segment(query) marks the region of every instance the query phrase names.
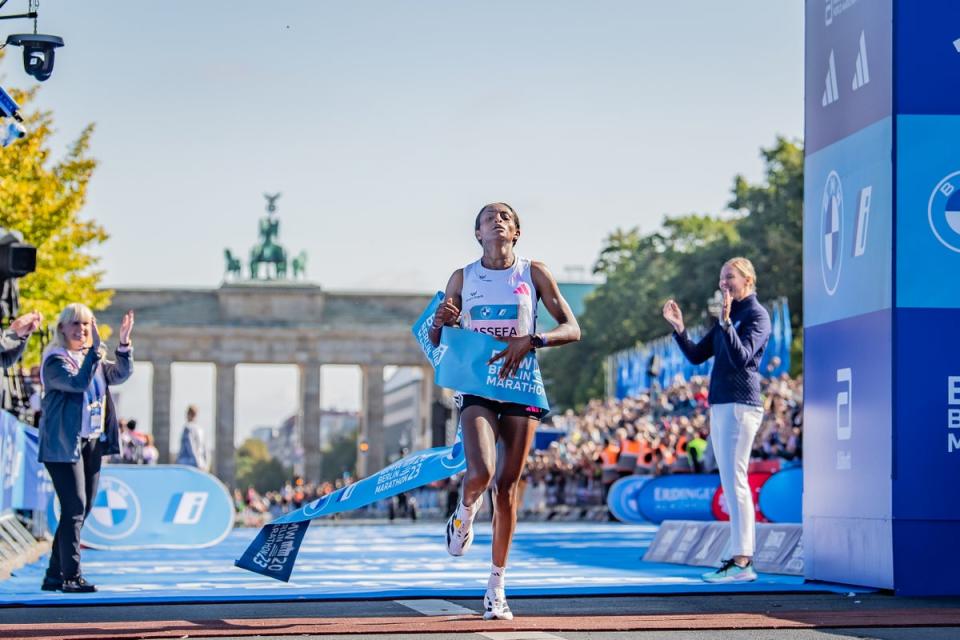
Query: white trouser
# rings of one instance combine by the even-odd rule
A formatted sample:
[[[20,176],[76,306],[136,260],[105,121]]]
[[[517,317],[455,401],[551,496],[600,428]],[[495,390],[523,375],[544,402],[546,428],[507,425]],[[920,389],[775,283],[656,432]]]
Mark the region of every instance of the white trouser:
[[[755,513],[751,490],[748,484],[748,468],[753,441],[761,425],[763,414],[763,408],[739,403],[725,403],[710,406],[710,437],[720,476],[731,524],[731,553],[735,556],[753,556],[755,543]]]

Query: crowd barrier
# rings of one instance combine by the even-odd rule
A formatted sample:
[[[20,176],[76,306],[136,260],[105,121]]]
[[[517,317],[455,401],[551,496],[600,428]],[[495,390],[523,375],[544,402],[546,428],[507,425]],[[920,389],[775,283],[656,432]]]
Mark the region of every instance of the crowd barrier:
[[[654,477],[628,476],[615,482],[608,493],[607,504],[611,514],[624,523],[651,522],[657,524],[669,520],[700,521],[729,520],[726,503],[718,474],[685,474]],[[753,493],[757,522],[801,523],[803,476],[802,467],[786,467],[775,473],[751,473],[748,478]]]
[[[708,567],[718,567],[723,559],[731,556],[730,543],[730,527],[727,523],[681,520],[670,520],[662,523],[654,539],[643,558],[645,562],[669,563]],[[804,568],[802,538],[802,525],[795,523],[759,523],[756,528],[756,550],[752,560],[759,572],[793,575],[803,575]]]

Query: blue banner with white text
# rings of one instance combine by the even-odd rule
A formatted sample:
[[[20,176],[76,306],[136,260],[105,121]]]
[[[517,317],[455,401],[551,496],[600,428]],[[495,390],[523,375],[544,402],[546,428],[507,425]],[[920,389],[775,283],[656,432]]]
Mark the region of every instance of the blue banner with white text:
[[[462,393],[549,410],[549,403],[546,396],[541,373],[536,357],[532,352],[524,358],[517,372],[512,377],[500,378],[503,359],[489,364],[491,358],[506,348],[506,343],[485,334],[453,327],[443,327],[440,345],[435,348],[430,341],[428,333],[436,310],[443,299],[443,294],[438,292],[431,303],[424,311],[413,327],[413,333],[427,358],[435,368],[435,384]]]
[[[320,498],[297,510],[279,518],[272,523],[265,525],[234,565],[282,581],[289,581],[300,545],[311,520],[321,517],[359,508],[448,477],[465,469],[466,464],[459,432],[455,444],[449,447],[439,447],[414,453],[370,476]]]

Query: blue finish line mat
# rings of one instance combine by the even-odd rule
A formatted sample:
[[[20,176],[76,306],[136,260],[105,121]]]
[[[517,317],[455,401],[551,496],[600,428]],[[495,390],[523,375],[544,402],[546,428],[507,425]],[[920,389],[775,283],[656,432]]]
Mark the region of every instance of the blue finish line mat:
[[[284,583],[233,567],[233,562],[256,535],[257,529],[237,529],[216,546],[207,549],[123,551],[83,550],[83,574],[100,589],[95,594],[65,594],[39,590],[48,557],[16,571],[12,577],[0,583],[0,606],[70,604],[129,604],[241,601],[482,597],[489,573],[491,534],[489,522],[478,523],[474,544],[463,558],[451,558],[444,549],[444,522],[408,524],[348,524],[317,521],[307,531],[290,583]],[[642,562],[641,558],[657,530],[656,526],[607,523],[527,523],[519,522],[505,579],[509,596],[555,596],[786,592],[847,592],[860,589],[824,583],[805,583],[803,578],[764,574],[754,583],[712,586],[699,580],[704,568]]]

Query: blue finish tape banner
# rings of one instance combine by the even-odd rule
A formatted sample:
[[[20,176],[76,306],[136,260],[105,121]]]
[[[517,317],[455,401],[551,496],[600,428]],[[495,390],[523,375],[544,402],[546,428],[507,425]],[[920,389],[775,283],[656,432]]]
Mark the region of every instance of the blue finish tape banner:
[[[759,493],[759,504],[760,510],[769,521],[776,523],[802,523],[802,509],[803,471],[801,466],[786,468],[772,475],[762,486]]]
[[[0,512],[9,509],[35,510],[45,508],[53,492],[52,486],[45,468],[38,461],[38,447],[37,430],[20,422],[11,414],[5,411],[0,411]]]
[[[504,349],[506,344],[488,335],[447,326],[442,330],[440,346],[434,347],[430,342],[428,334],[436,310],[443,299],[443,293],[438,293],[413,326],[413,333],[427,358],[435,367],[435,383],[462,393],[479,396],[503,402],[517,403],[549,410],[541,372],[535,355],[531,353],[524,358],[516,374],[506,379],[500,379],[499,374],[503,363],[502,359],[488,365],[490,358]]]
[[[459,433],[453,446],[429,449],[412,454],[368,477],[340,489],[280,518],[264,527],[234,565],[285,582],[289,581],[301,541],[312,519],[366,506],[376,501],[406,492],[432,482],[449,477],[467,468]]]
[[[692,520],[714,520],[712,505],[714,495],[720,486],[719,474],[694,474],[690,475],[665,476],[654,478],[642,486],[637,497],[637,502],[640,515],[649,521],[658,524],[667,519]]]
[[[93,548],[117,550],[199,548],[210,547],[222,541],[233,528],[233,502],[224,485],[215,477],[193,467],[177,465],[146,466],[142,465],[105,465],[101,472],[98,492],[81,534],[81,543]],[[48,509],[48,520],[54,530],[60,514],[58,501],[51,500]]]
[[[639,504],[639,496],[641,488],[652,478],[648,476],[633,475],[619,479],[610,488],[607,498],[607,504],[611,514],[621,522],[635,524],[648,523],[647,519],[640,513]]]

